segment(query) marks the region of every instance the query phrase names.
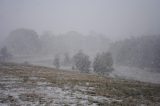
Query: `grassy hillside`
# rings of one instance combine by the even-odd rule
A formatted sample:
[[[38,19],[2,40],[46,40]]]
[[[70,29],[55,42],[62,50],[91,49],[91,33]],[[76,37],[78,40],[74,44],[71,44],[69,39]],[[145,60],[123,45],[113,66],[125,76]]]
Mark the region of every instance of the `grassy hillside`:
[[[115,79],[107,77],[97,76],[99,75],[85,74],[81,73],[62,70],[58,70],[50,68],[45,67],[25,65],[15,64],[0,64],[0,106],[26,106],[24,105],[31,106],[89,106],[120,106],[140,106],[138,105],[145,106],[154,106],[152,105],[159,106],[160,104],[160,85],[158,84],[145,83],[136,81],[132,81],[119,79]]]

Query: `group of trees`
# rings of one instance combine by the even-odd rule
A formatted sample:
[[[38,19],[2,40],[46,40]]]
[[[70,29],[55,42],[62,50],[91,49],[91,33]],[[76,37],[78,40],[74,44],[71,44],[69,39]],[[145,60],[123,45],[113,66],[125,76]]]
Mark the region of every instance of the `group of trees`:
[[[17,29],[10,32],[9,36],[6,38],[4,42],[5,42],[4,44],[7,48],[12,54],[20,56],[23,55],[21,56],[28,55],[37,55],[37,53],[40,53],[41,49],[41,43],[38,35],[34,30],[21,28],[22,29]]]
[[[107,52],[107,53],[96,54],[98,55],[94,58],[92,66],[93,67],[93,71],[99,74],[105,74],[110,72],[113,71],[113,60],[111,54],[112,53]],[[80,51],[76,54],[75,54],[73,58],[74,58],[74,62],[76,69],[80,70],[82,72],[87,72],[87,74],[90,70],[91,66],[91,61],[89,60],[89,56],[85,54],[81,51]]]
[[[119,41],[115,43],[111,46],[110,51],[112,51],[113,57],[116,63],[116,64],[123,65],[138,67],[143,68],[160,68],[160,45],[159,40],[160,42],[160,36],[156,35],[154,36],[149,36],[133,37],[128,39],[122,40],[124,41]]]
[[[88,73],[92,70],[90,69],[93,69],[93,71],[99,74],[106,74],[112,71],[113,71],[113,61],[111,53],[107,52],[107,53],[96,54],[98,55],[94,58],[93,63],[90,61],[89,56],[84,53],[81,51],[80,51],[74,55],[72,59],[72,68],[81,71],[79,72]],[[54,58],[54,62],[53,63],[56,68],[60,68],[60,60],[59,56],[57,56]],[[68,58],[66,62],[68,62],[71,60]],[[65,58],[64,59],[65,61]]]
[[[91,33],[87,36],[83,36],[83,35],[75,31],[68,32],[68,33],[57,36],[55,36],[50,33],[46,33],[40,37],[34,30],[30,29],[26,29],[22,28],[21,29],[17,29],[12,31],[4,42],[5,42],[5,47],[1,49],[0,58],[0,60],[4,61],[8,60],[11,56],[12,53],[16,58],[26,57],[47,56],[47,55],[52,57],[53,56],[56,55],[54,59],[53,63],[56,68],[60,68],[60,65],[66,66],[71,65],[76,69],[81,71],[82,72],[86,72],[88,73],[92,68],[95,72],[100,73],[108,72],[114,69],[112,67],[113,65],[113,61],[110,53],[106,53],[98,54],[95,58],[93,62],[90,61],[89,56],[94,56],[97,52],[101,52],[106,51],[108,47],[109,41],[106,37],[100,34],[95,33]],[[62,55],[62,54],[66,53],[64,56],[64,61],[59,61],[61,60],[60,56],[57,56],[56,54]],[[68,52],[75,55],[71,58],[66,52]],[[75,54],[75,51],[81,50],[82,49],[83,49],[85,53],[81,51]],[[84,54],[87,53],[88,55]]]
[[[24,56],[31,55],[29,56],[40,55],[48,55],[63,54],[67,52],[69,52],[76,53],[74,52],[83,49],[85,53],[89,54],[90,55],[96,55],[93,53],[98,52],[105,51],[108,47],[109,41],[104,35],[96,33],[91,33],[87,36],[85,36],[82,34],[75,31],[71,31],[60,35],[55,35],[50,32],[46,32],[41,35],[40,35],[35,31],[31,29],[22,28],[18,29],[11,31],[7,38],[4,40],[5,44],[12,54],[20,56]]]

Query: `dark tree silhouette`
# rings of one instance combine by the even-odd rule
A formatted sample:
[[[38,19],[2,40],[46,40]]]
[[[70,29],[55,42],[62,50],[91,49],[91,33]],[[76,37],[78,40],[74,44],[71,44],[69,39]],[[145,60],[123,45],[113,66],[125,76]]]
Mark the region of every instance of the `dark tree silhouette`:
[[[10,50],[12,54],[19,55],[31,55],[39,53],[41,49],[41,43],[38,35],[34,30],[28,29],[24,29],[20,28],[22,29],[18,29],[11,31],[11,33],[9,35],[6,39],[5,43],[6,47]]]
[[[60,67],[60,60],[59,56],[55,56],[54,61],[53,63],[56,68],[59,69]]]
[[[1,47],[0,54],[0,61],[3,62],[7,62],[12,56],[9,52],[6,46],[5,45],[2,49]]]
[[[109,72],[113,71],[113,60],[111,54],[112,53],[107,52],[109,53],[105,53],[99,54],[97,55],[94,60],[93,65],[94,72],[101,74],[109,73]]]
[[[74,55],[73,60],[74,58],[74,62],[76,69],[80,70],[79,71],[88,73],[89,71],[90,65],[91,63],[89,59],[89,56],[85,54],[81,51],[78,52],[78,53]]]

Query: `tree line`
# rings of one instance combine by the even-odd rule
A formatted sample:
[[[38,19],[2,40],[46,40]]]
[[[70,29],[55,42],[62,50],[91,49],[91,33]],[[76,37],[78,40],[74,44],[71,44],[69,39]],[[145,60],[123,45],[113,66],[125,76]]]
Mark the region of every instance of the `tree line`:
[[[57,35],[47,32],[40,34],[39,34],[35,31],[31,29],[19,28],[21,29],[18,29],[11,31],[4,41],[4,44],[12,54],[19,56],[25,56],[44,55],[42,54],[49,55],[62,54],[67,52],[75,54],[74,53],[77,51],[82,49],[84,52],[90,55],[95,55],[92,53],[104,51],[108,48],[109,40],[104,36],[96,33],[94,34],[88,34],[88,36],[84,36],[84,35],[80,33],[75,31],[71,31],[66,33]]]
[[[71,66],[72,66],[73,71],[74,70],[79,70],[79,71],[84,73],[88,73],[92,70],[90,69],[93,68],[93,71],[99,74],[107,74],[112,71],[113,71],[113,61],[111,53],[107,52],[105,53],[97,54],[93,61],[92,66],[91,68],[91,62],[88,55],[82,52],[84,51],[81,50],[73,56],[71,60],[68,54],[65,54],[65,57],[63,63],[64,64]],[[8,51],[7,47],[4,47],[0,49],[0,62],[8,62],[8,61],[12,56],[12,54]],[[56,55],[54,59],[53,64],[57,69],[59,69],[61,65],[61,63],[59,55]]]
[[[92,68],[94,72],[100,74],[107,74],[113,71],[114,70],[113,67],[113,61],[111,53],[107,52],[97,54],[94,59],[93,62],[92,62],[87,54],[86,54],[81,50],[73,56],[71,60],[67,55],[64,59],[64,63],[65,61],[68,65],[71,61],[72,62],[70,66],[72,66],[72,70],[78,70],[83,73],[89,73],[91,70]],[[60,58],[57,54],[55,58],[54,57],[54,61],[53,63],[55,67],[59,69],[61,65]]]
[[[156,35],[152,36],[148,36],[134,37],[113,43],[111,47],[110,48],[110,52],[111,50],[114,59],[117,65],[118,64],[122,65],[133,66],[143,68],[160,68],[160,35]]]

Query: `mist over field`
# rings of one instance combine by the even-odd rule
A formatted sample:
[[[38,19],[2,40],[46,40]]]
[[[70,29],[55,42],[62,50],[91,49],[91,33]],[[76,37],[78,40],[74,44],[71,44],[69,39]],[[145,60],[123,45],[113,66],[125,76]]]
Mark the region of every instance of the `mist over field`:
[[[0,0],[0,106],[160,106],[160,0]]]
[[[142,0],[140,1],[136,0],[132,1],[124,0],[119,1],[113,0],[100,0],[102,1],[94,0],[96,1],[88,0],[72,0],[64,1],[52,0],[40,1],[36,0],[32,1],[16,0],[12,1],[6,0],[1,0],[0,3],[0,48],[7,48],[7,50],[13,57],[7,60],[7,61],[11,62],[33,64],[51,67],[55,67],[54,63],[54,59],[57,55],[60,60],[60,68],[65,69],[72,70],[74,63],[73,58],[75,54],[81,51],[88,55],[91,62],[91,66],[90,69],[92,73],[94,69],[93,66],[94,59],[96,55],[101,53],[110,52],[112,56],[113,60],[113,65],[114,71],[112,72],[112,76],[117,76],[140,80],[150,82],[160,83],[159,75],[160,61],[160,42],[159,44],[160,36],[160,15],[159,11],[160,9],[159,4],[160,4],[159,0]],[[139,72],[144,74],[135,74]],[[158,75],[154,76],[155,72]]]

